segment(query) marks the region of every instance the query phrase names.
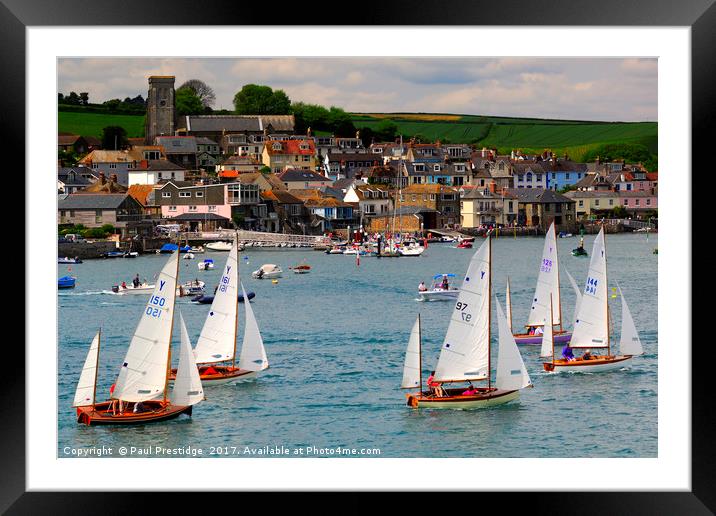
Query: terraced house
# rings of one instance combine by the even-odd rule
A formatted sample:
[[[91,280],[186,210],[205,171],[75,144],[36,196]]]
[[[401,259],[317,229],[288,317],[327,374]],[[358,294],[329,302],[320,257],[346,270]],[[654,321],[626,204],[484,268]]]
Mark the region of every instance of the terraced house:
[[[517,224],[522,225],[534,226],[546,230],[553,221],[556,228],[567,227],[576,221],[575,206],[575,201],[563,195],[548,189],[526,188],[515,188],[507,191],[518,199]]]
[[[457,224],[460,224],[460,206],[459,193],[457,189],[445,185],[437,184],[414,184],[402,189],[400,195],[396,190],[393,195],[399,195],[399,199],[397,205],[398,210],[402,207],[416,207],[428,209],[437,211],[434,224],[431,228],[438,228],[453,227]]]

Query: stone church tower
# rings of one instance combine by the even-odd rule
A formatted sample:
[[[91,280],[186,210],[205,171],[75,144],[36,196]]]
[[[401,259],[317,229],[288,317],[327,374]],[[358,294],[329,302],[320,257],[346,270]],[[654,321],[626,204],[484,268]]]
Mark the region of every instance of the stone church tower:
[[[176,128],[175,119],[175,92],[174,88],[175,80],[175,76],[150,76],[148,80],[149,82],[149,88],[147,98],[147,106],[145,136],[145,142],[149,145],[153,145],[155,136],[173,136]]]

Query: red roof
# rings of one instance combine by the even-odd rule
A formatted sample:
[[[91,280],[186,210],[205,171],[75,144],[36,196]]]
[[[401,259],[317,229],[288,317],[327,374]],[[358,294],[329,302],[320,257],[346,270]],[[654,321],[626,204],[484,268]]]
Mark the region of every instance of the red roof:
[[[646,175],[647,180],[652,181],[658,181],[658,172],[647,172]]]
[[[218,175],[219,177],[228,178],[234,178],[238,177],[239,174],[237,170],[221,170]]]
[[[264,144],[269,154],[309,155],[315,155],[315,146],[313,140],[269,140]],[[274,144],[281,144],[281,150],[274,150]],[[308,149],[301,149],[301,145],[306,145]]]

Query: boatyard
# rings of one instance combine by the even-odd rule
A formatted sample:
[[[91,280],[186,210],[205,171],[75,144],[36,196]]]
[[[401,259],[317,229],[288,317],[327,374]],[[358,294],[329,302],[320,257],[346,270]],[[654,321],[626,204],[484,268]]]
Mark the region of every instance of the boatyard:
[[[383,457],[521,456],[526,457],[656,457],[656,413],[657,366],[656,281],[658,235],[635,233],[608,236],[609,294],[617,282],[627,298],[644,351],[627,370],[591,375],[550,374],[544,370],[539,345],[518,345],[533,388],[521,391],[520,399],[486,412],[416,410],[406,406],[405,392],[400,389],[406,347],[417,315],[421,317],[423,380],[434,370],[455,302],[421,301],[417,287],[422,282],[429,286],[448,273],[450,285],[461,286],[469,262],[485,239],[477,236],[473,248],[459,248],[456,242],[430,243],[419,257],[390,260],[357,254],[333,254],[304,248],[254,249],[246,246],[238,255],[240,281],[249,293],[251,307],[271,366],[252,381],[205,388],[205,399],[194,406],[191,414],[147,427],[118,427],[112,432],[78,423],[72,401],[83,364],[94,335],[102,327],[102,342],[97,379],[97,401],[107,398],[148,295],[124,295],[111,288],[138,277],[151,286],[172,254],[143,254],[131,259],[88,260],[75,264],[58,264],[58,277],[70,275],[76,279],[75,287],[59,290],[59,455],[64,447],[131,445],[144,448],[159,440],[168,446],[249,446],[257,448],[280,443],[290,447],[379,446]],[[492,294],[505,310],[507,277],[510,281],[512,322],[515,332],[527,324],[546,237],[497,237],[492,239]],[[576,295],[566,276],[570,274],[581,286],[586,282],[590,258],[571,256],[578,237],[558,238],[561,283],[560,288],[564,324],[570,331]],[[178,284],[204,282],[205,295],[211,296],[221,280],[229,252],[207,250],[193,259],[178,259]],[[195,344],[213,306],[188,295],[176,297],[176,308],[184,320],[190,342]],[[618,340],[621,321],[619,300],[610,294],[612,338]],[[173,334],[172,367],[176,368],[181,350],[178,316]],[[280,268],[280,276],[256,280],[252,274],[268,264]],[[245,328],[246,312],[239,303],[237,351]],[[497,318],[492,331],[492,363],[497,364]],[[197,262],[212,258],[217,267],[199,270]],[[584,439],[579,447],[564,447],[574,434]],[[583,245],[591,253],[596,235],[586,234]],[[85,314],[92,310],[94,317],[88,324]],[[439,431],[442,439],[432,440],[433,431]],[[627,438],[638,433],[640,440]]]

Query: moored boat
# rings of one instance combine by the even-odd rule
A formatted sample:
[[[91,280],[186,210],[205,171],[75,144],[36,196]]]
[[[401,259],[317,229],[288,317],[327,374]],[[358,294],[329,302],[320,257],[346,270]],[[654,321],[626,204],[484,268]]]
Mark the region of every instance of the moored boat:
[[[580,243],[579,247],[576,248],[571,251],[571,254],[576,257],[579,256],[588,256],[587,252],[584,248],[584,238],[580,236]]]
[[[213,259],[206,259],[197,264],[199,270],[210,270],[214,269],[214,263]]]
[[[252,277],[255,279],[270,279],[277,278],[282,276],[282,272],[281,268],[277,265],[273,264],[264,264],[257,270],[252,272]]]
[[[206,250],[215,251],[230,251],[232,247],[232,242],[222,241],[212,242],[205,245]]]
[[[200,304],[211,304],[213,301],[215,296],[211,295],[206,295],[200,294],[191,299],[191,301]],[[255,297],[255,292],[249,291],[247,294],[247,299],[250,300]],[[243,304],[244,300],[243,294],[238,294],[238,302]]]
[[[65,289],[74,288],[76,283],[76,278],[72,276],[63,276],[58,279],[58,289]]]
[[[403,388],[419,387],[419,392],[406,394],[408,406],[415,408],[450,408],[465,409],[486,408],[504,404],[519,398],[519,391],[532,385],[499,303],[497,305],[499,346],[495,386],[492,386],[490,357],[491,307],[491,239],[489,235],[486,240],[475,253],[471,260],[443,342],[435,371],[428,380],[429,391],[422,390],[420,320],[416,321],[408,346],[402,384]],[[444,388],[443,384],[468,383],[468,388]],[[486,381],[488,386],[474,387],[471,382]]]
[[[71,258],[67,257],[61,257],[59,258],[58,259],[58,264],[79,264],[83,263],[81,259],[78,257]]]
[[[403,256],[414,256],[416,257],[422,255],[425,250],[424,247],[416,244],[412,244],[408,246],[399,247],[398,252]]]
[[[311,268],[311,266],[307,264],[304,259],[304,261],[299,264],[299,265],[291,267],[288,267],[296,274],[305,274],[310,272]]]
[[[643,354],[641,342],[632,317],[620,287],[619,287],[622,309],[621,335],[619,345],[619,354],[612,354],[610,335],[610,315],[607,285],[607,261],[604,228],[602,227],[594,242],[586,284],[582,294],[572,338],[568,350],[586,348],[585,353],[580,357],[574,357],[571,351],[563,350],[563,358],[556,359],[553,352],[551,362],[543,362],[544,371],[556,373],[565,372],[603,372],[630,367],[632,357]],[[592,355],[591,349],[606,349],[606,355]]]

